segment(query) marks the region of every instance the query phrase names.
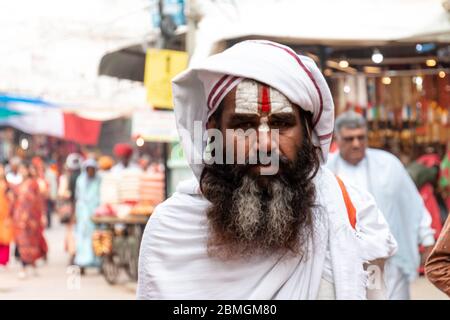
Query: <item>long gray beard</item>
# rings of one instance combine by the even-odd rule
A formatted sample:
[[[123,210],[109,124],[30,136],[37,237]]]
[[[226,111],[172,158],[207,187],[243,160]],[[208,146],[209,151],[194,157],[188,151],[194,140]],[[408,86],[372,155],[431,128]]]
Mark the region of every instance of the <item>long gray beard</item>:
[[[268,195],[264,195],[262,190],[256,180],[247,175],[243,177],[241,186],[234,191],[232,201],[233,204],[232,209],[235,215],[235,224],[237,227],[238,234],[244,241],[249,243],[258,241],[261,250],[265,250],[282,243],[292,232],[292,225],[295,221],[293,209],[291,204],[294,196],[293,192],[288,188],[283,188],[282,184],[278,179],[271,182],[268,188]],[[263,198],[268,196],[271,197],[264,203]]]
[[[200,179],[202,194],[212,203],[206,211],[209,226],[208,251],[210,255],[225,259],[249,256],[257,254],[272,254],[276,252],[285,253],[289,251],[296,255],[304,256],[308,251],[309,241],[313,232],[313,212],[316,205],[316,192],[313,180],[320,165],[317,151],[311,142],[305,140],[303,146],[299,149],[296,162],[280,157],[280,173],[266,179],[250,174],[250,166],[224,165],[220,164],[206,165]]]
[[[210,224],[210,235],[208,243],[208,250],[210,255],[223,259],[227,259],[247,257],[257,254],[263,255],[277,253],[283,254],[288,251],[297,254],[303,255],[307,248],[307,241],[312,230],[311,211],[304,211],[298,206],[300,199],[307,200],[302,195],[302,191],[287,185],[280,179],[272,179],[266,186],[261,187],[257,180],[248,175],[243,175],[238,187],[231,190],[225,191],[222,183],[216,181],[209,189],[220,198],[208,211],[208,216]]]

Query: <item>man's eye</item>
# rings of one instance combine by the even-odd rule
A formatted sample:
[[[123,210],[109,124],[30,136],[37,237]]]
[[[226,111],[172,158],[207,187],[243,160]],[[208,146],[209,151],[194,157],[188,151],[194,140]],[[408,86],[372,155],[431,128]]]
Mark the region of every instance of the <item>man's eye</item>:
[[[285,127],[289,126],[289,124],[283,121],[274,121],[269,124],[273,127]]]
[[[243,122],[236,125],[237,128],[248,129],[253,127],[253,123],[251,122]]]

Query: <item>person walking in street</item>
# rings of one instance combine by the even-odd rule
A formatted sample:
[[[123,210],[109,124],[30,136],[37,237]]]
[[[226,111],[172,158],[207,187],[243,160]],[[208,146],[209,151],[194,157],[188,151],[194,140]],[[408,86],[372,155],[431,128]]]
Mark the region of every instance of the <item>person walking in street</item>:
[[[56,208],[56,204],[58,191],[58,170],[57,165],[55,161],[51,161],[45,170],[45,180],[47,184],[48,188],[47,197],[47,212],[48,228],[50,228],[52,224],[52,217],[54,212]]]
[[[444,210],[441,210],[441,212],[446,211],[444,216],[441,218],[445,218],[442,220],[445,221],[450,210],[450,140],[447,146],[447,150],[445,155],[441,162],[440,168],[439,189],[442,199],[441,203]]]
[[[23,180],[23,178],[19,170],[22,165],[22,161],[18,156],[14,157],[9,160],[9,164],[6,171],[6,179],[8,183],[10,188],[15,192],[15,188],[19,185],[20,185]]]
[[[48,249],[46,241],[43,234],[46,226],[46,217],[44,209],[44,200],[37,181],[38,175],[36,168],[32,165],[21,167],[21,173],[23,180],[18,189],[14,205],[13,221],[15,232],[16,256],[20,259],[23,268],[19,275],[20,278],[25,278],[27,275],[26,271],[28,267],[32,267],[36,275],[36,261],[41,258],[46,259]]]
[[[417,277],[420,262],[419,247],[420,243],[425,249],[423,254],[426,258],[434,245],[434,232],[431,227],[431,218],[413,181],[400,161],[393,155],[385,151],[367,148],[367,127],[365,119],[358,113],[349,110],[340,115],[336,120],[335,131],[339,152],[328,159],[327,167],[345,181],[362,190],[366,190],[373,195],[393,234],[398,243],[398,252],[386,262],[385,274],[388,299],[397,299],[402,300],[410,298],[410,282]]]
[[[5,173],[3,165],[0,165],[0,266],[5,266],[9,263],[10,249],[10,244],[13,239],[13,229],[11,213],[11,208],[8,188],[8,184],[6,180]]]
[[[99,267],[99,260],[94,254],[92,242],[92,235],[95,229],[95,226],[91,219],[95,211],[100,204],[100,189],[101,179],[97,173],[97,162],[93,159],[88,159],[83,162],[83,170],[76,182],[76,187],[75,196],[76,200],[75,213],[76,224],[75,229],[75,235],[76,253],[74,263],[81,268],[81,272],[83,275],[86,267]]]
[[[133,151],[132,146],[126,143],[119,143],[114,146],[113,152],[118,161],[111,169],[111,173],[119,174],[125,171],[128,172],[141,172],[139,165],[132,161]]]

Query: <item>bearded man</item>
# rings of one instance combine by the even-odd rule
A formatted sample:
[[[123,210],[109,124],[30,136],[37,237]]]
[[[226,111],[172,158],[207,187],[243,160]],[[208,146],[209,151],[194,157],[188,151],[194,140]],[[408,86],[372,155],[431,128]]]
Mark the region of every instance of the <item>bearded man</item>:
[[[322,165],[326,159],[333,130],[334,105],[326,82],[313,60],[297,54],[290,48],[270,41],[244,41],[219,54],[209,57],[200,65],[187,70],[173,80],[175,112],[182,145],[197,179],[181,183],[174,194],[156,208],[146,227],[141,246],[137,296],[141,299],[364,299],[368,297],[369,272],[364,269],[370,262],[383,260],[394,254],[397,245],[371,195],[345,185]]]

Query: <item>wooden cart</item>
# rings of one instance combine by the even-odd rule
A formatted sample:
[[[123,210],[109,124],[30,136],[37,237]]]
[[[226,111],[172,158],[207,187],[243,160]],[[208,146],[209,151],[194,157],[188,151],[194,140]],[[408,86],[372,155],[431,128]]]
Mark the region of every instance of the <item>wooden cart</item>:
[[[111,284],[116,284],[120,275],[120,271],[123,269],[131,280],[137,281],[138,271],[138,263],[140,243],[145,226],[151,214],[150,212],[148,215],[129,215],[125,217],[95,216],[91,219],[96,225],[96,232],[104,232],[111,236],[111,248],[101,254],[95,253],[100,256],[102,261],[102,272],[107,282]]]

